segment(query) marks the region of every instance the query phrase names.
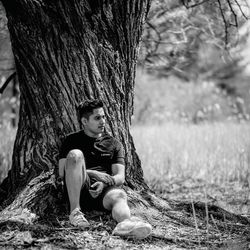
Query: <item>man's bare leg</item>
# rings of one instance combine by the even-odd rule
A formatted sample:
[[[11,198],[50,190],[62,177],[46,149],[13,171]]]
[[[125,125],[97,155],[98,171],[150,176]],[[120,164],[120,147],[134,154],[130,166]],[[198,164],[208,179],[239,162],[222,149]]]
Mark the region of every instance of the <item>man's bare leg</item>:
[[[113,219],[117,221],[118,223],[126,219],[129,219],[131,215],[129,205],[128,207],[127,200],[127,195],[124,190],[118,189],[110,189],[112,190],[108,191],[104,197],[103,202],[104,208],[112,211],[112,215]]]
[[[68,194],[70,205],[70,213],[69,220],[72,225],[78,227],[84,228],[89,226],[89,224],[80,209],[80,197],[81,189],[83,184],[86,180],[86,171],[85,162],[83,154],[80,150],[74,149],[76,150],[71,150],[68,154],[66,160],[65,173],[65,177]]]
[[[70,205],[70,212],[72,212],[75,208],[79,208],[80,210],[80,196],[81,188],[86,179],[86,173],[85,162],[83,154],[80,150],[75,149],[70,151],[67,156],[66,162],[65,173],[65,177],[67,189]]]
[[[108,191],[104,197],[103,202],[104,208],[105,208],[112,211],[112,215],[113,219],[117,221],[118,223],[113,232],[114,235],[117,235],[126,237],[130,237],[139,239],[143,239],[147,237],[151,233],[152,229],[152,226],[148,223],[144,222],[138,218],[136,217],[131,217],[131,215],[129,207],[127,201],[127,195],[124,190],[118,189],[110,189],[112,190]]]

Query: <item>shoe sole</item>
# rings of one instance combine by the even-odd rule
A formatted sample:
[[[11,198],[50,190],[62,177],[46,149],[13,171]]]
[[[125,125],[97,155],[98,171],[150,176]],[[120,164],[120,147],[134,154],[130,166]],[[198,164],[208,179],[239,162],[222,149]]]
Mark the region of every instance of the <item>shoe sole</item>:
[[[131,230],[132,231],[126,232],[122,232],[115,234],[117,235],[130,238],[139,239],[143,239],[147,237],[151,234],[152,229],[151,226],[142,226],[140,227],[136,227]]]

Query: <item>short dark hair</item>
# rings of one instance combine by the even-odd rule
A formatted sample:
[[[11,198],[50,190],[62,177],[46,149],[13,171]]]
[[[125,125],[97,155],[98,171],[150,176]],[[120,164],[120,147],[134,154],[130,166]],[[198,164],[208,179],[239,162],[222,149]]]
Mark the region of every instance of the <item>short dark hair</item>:
[[[92,114],[94,109],[101,108],[104,106],[102,101],[98,99],[92,99],[90,100],[85,100],[79,103],[78,108],[79,115],[80,119],[83,117],[85,117],[87,120],[91,114]]]

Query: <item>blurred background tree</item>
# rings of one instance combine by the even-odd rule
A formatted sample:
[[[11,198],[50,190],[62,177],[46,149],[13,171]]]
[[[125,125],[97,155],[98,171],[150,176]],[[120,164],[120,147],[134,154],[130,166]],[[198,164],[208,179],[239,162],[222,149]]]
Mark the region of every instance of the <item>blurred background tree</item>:
[[[240,40],[238,30],[245,22],[247,18],[240,6],[232,12],[228,1],[202,1],[202,4],[183,4],[183,1],[170,1],[154,0],[152,6],[151,11],[146,24],[140,55],[140,65],[146,65],[148,70],[161,76],[165,76],[173,74],[186,80],[195,80],[202,75],[205,74],[204,78],[213,75],[220,65],[226,62],[230,63],[233,59],[230,49],[238,44]],[[243,13],[239,13],[241,9]]]
[[[146,113],[158,116],[149,118],[160,122],[168,120],[178,120],[190,121],[195,123],[206,120],[223,120],[227,119],[242,120],[248,120],[250,108],[249,97],[249,75],[247,71],[246,52],[250,48],[247,43],[249,35],[249,6],[247,1],[188,1],[154,0],[145,27],[138,66],[144,71],[138,79],[136,98],[135,122],[144,122]],[[150,86],[154,83],[159,82],[158,92]],[[143,90],[143,95],[139,94]],[[158,100],[156,105],[154,100]]]

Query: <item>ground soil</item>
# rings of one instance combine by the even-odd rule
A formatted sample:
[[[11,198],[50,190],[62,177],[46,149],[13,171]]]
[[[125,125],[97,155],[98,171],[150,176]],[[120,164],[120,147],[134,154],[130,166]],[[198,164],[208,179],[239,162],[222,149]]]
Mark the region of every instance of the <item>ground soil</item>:
[[[12,223],[0,225],[0,249],[41,249],[45,250],[52,249],[138,249],[238,249],[250,249],[250,238],[242,237],[242,240],[231,240],[227,238],[223,243],[213,242],[212,238],[208,241],[202,244],[187,239],[183,240],[168,238],[162,239],[153,234],[146,239],[142,240],[127,239],[112,235],[112,231],[115,226],[115,222],[111,218],[110,214],[96,212],[86,214],[91,224],[90,228],[84,231],[73,228],[69,225],[67,216],[55,216],[42,219],[32,226],[26,225],[20,225]],[[230,211],[247,217],[250,213],[249,186],[245,184],[241,184],[234,182],[221,186],[217,184],[213,184],[207,185],[204,181],[198,180],[178,180],[170,180],[164,183],[154,182],[149,183],[156,193],[165,199],[171,199],[185,201],[198,201],[198,200],[216,204]]]
[[[201,201],[220,206],[230,212],[241,215],[246,216],[250,216],[250,183],[246,182],[235,181],[218,183],[208,183],[203,180],[199,179],[188,178],[182,179],[178,179],[174,178],[164,182],[155,181],[151,181],[149,185],[157,194],[164,198],[169,199],[179,200],[186,201]]]

